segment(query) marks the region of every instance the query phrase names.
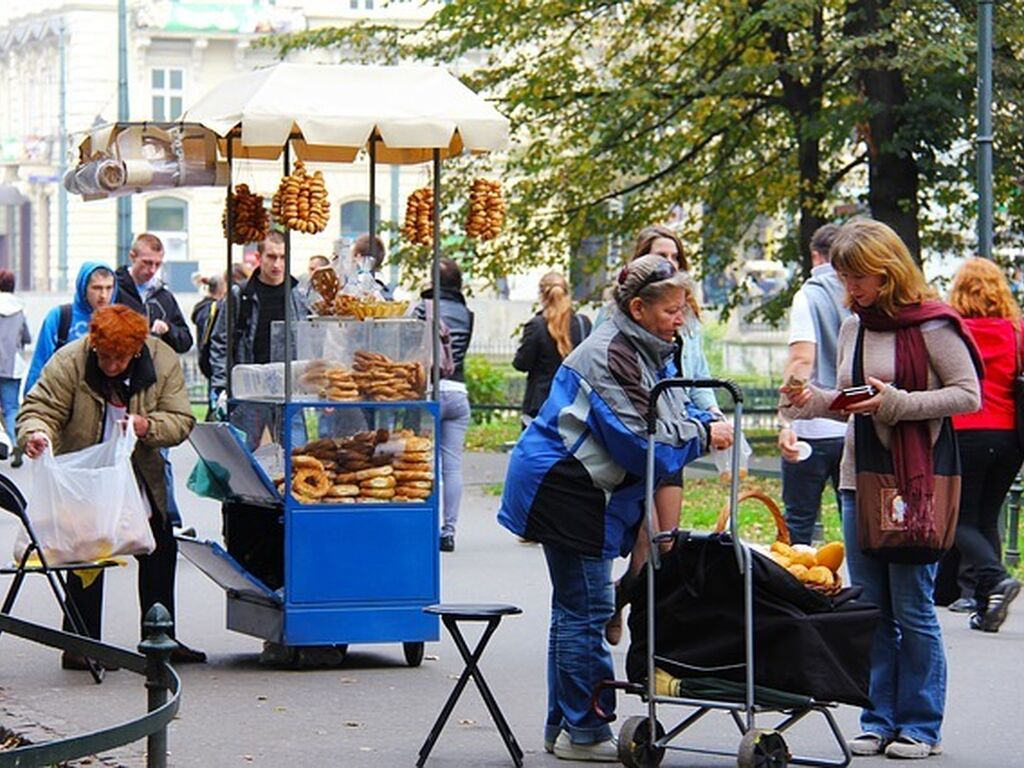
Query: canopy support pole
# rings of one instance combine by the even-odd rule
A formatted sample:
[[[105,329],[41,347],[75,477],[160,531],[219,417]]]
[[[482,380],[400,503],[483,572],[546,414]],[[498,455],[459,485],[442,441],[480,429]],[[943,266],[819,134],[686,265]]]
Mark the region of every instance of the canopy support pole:
[[[226,391],[228,400],[232,398],[232,381],[231,373],[233,365],[234,355],[233,343],[234,337],[235,313],[235,299],[233,289],[232,249],[232,235],[234,224],[234,213],[232,203],[233,149],[234,136],[229,132],[227,142],[227,165],[228,169],[226,187],[226,280],[227,284],[226,305],[227,312],[226,319],[226,357],[225,361]]]
[[[290,228],[285,225],[284,232],[285,259],[284,268],[284,399],[285,404],[292,402],[292,379],[291,372],[292,350],[292,331],[294,322],[292,300],[292,274],[291,267]],[[283,154],[284,176],[289,176],[291,169],[290,154],[291,142],[290,138],[285,142]],[[285,425],[284,429],[290,431],[290,425]],[[282,434],[282,443],[286,442]],[[271,328],[271,340],[273,333]]]
[[[369,190],[368,213],[368,252],[376,263],[377,256],[376,243],[375,239],[377,228],[375,198],[376,200],[376,133],[371,133],[369,144]]]
[[[440,266],[441,248],[440,244],[441,166],[440,148],[433,148],[433,227],[432,250],[432,365],[433,399],[440,403],[440,359],[441,351],[440,328]]]

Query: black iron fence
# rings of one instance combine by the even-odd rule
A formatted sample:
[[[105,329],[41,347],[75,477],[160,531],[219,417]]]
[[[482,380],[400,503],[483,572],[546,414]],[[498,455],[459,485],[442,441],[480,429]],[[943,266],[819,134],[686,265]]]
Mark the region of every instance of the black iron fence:
[[[144,640],[139,644],[137,653],[82,636],[63,632],[0,613],[0,633],[9,633],[40,644],[88,657],[105,666],[118,667],[144,676],[148,695],[147,713],[138,718],[96,731],[40,744],[28,743],[0,752],[0,768],[28,768],[58,764],[101,753],[147,738],[146,768],[165,768],[167,761],[167,726],[179,710],[181,681],[168,662],[171,653],[178,645],[169,633],[173,626],[171,616],[162,605],[156,604],[147,613],[143,624]]]

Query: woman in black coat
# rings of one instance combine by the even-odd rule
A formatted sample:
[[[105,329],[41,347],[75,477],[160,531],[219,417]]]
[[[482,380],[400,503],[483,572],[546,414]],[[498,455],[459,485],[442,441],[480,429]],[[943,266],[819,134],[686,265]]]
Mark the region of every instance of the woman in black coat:
[[[541,310],[525,324],[522,339],[513,361],[514,368],[528,374],[526,391],[522,408],[524,424],[528,424],[537,414],[548,396],[554,374],[567,354],[589,335],[592,323],[585,315],[573,313],[568,284],[563,274],[552,272],[542,277],[539,287]]]

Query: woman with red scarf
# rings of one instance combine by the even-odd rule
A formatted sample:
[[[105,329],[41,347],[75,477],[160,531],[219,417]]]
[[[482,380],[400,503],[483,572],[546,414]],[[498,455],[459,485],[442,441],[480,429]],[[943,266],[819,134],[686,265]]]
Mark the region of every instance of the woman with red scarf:
[[[855,421],[873,430],[881,444],[890,450],[899,495],[905,502],[906,527],[910,536],[935,528],[936,475],[931,452],[945,418],[979,409],[979,377],[984,369],[973,339],[957,313],[935,297],[903,242],[891,228],[873,220],[857,219],[842,226],[830,250],[831,263],[845,285],[853,315],[842,326],[837,347],[837,388],[853,386],[855,369],[878,393],[839,412],[828,408],[839,392],[807,387],[799,392],[782,391],[789,404],[782,412],[790,418],[858,415],[870,420],[849,419],[840,474],[841,507],[851,583],[863,587],[865,599],[878,605],[883,614],[873,645],[870,693],[873,706],[861,712],[862,733],[848,743],[855,756],[883,754],[895,758],[924,758],[941,753],[941,729],[946,693],[946,664],[941,632],[932,597],[937,564],[892,563],[866,554],[857,543],[857,465],[855,446]]]

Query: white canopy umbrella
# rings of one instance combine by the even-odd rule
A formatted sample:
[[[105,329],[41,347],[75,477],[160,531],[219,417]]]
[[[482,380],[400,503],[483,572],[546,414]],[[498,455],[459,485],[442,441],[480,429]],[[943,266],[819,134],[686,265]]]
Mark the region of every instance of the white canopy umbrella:
[[[443,68],[416,65],[386,66],[336,65],[280,64],[227,79],[207,93],[187,110],[181,120],[206,126],[224,140],[231,136],[233,158],[276,159],[290,137],[297,155],[306,161],[351,162],[374,135],[377,163],[417,163],[431,160],[434,149],[440,149],[444,158],[464,151],[498,151],[508,144],[509,121],[490,104]]]

